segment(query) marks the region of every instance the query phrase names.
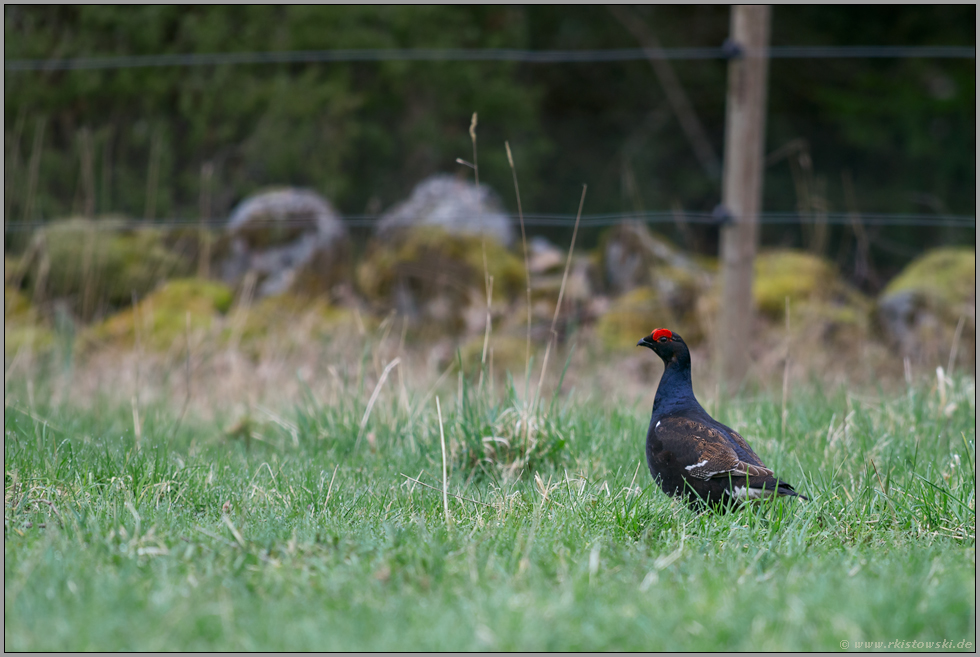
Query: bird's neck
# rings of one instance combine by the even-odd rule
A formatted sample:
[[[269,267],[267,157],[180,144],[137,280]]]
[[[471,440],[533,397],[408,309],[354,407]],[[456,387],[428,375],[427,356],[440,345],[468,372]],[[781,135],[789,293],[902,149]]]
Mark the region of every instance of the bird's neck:
[[[676,356],[665,364],[665,369],[659,384],[653,407],[653,416],[661,416],[685,410],[702,408],[693,394],[690,357]]]

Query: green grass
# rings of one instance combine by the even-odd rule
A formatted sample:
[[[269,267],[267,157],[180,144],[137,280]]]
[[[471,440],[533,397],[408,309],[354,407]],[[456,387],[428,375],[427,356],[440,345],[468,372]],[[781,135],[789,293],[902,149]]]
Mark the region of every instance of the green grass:
[[[620,410],[559,400],[530,427],[531,463],[523,465],[519,403],[512,395],[495,403],[466,389],[462,406],[453,392],[441,398],[451,469],[449,497],[450,525],[444,519],[439,428],[434,399],[380,399],[360,432],[367,394],[352,394],[329,406],[308,396],[291,409],[256,413],[233,438],[221,429],[230,418],[202,422],[166,407],[140,409],[143,423],[137,448],[131,407],[29,408],[15,388],[5,409],[5,650],[839,650],[843,641],[969,641],[975,644],[975,383],[960,378],[940,392],[923,385],[897,398],[813,389],[790,400],[784,436],[780,401],[765,397],[731,401],[718,415],[745,435],[770,466],[813,500],[809,503],[771,503],[725,515],[694,512],[654,489],[642,458],[650,399]],[[402,475],[417,477],[437,490],[414,484]]]

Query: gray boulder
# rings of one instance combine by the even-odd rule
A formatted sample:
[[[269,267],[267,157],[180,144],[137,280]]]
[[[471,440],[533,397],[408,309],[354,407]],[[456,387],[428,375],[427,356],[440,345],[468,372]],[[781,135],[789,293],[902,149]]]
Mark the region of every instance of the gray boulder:
[[[400,230],[420,226],[436,226],[451,234],[481,234],[491,236],[507,247],[514,242],[514,230],[509,218],[504,211],[498,195],[487,185],[476,185],[447,174],[438,174],[428,178],[417,185],[408,199],[397,204],[383,214],[377,227],[378,235],[383,238]]]
[[[972,362],[975,351],[976,317],[976,251],[969,247],[945,247],[927,251],[906,266],[883,290],[877,301],[877,319],[888,340],[903,353],[919,360],[945,362],[955,343],[958,351],[968,362]]]
[[[250,271],[257,275],[256,295],[261,296],[280,294],[301,285],[311,291],[327,290],[343,276],[348,250],[347,231],[338,214],[327,200],[310,190],[287,188],[253,195],[241,202],[232,213],[226,228],[229,239],[229,252],[221,267],[222,279],[235,285]]]

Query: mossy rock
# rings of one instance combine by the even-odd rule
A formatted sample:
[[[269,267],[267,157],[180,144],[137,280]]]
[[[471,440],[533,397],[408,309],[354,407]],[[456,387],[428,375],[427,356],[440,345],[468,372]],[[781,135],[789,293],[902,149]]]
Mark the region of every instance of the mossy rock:
[[[356,321],[352,311],[332,305],[322,297],[310,298],[303,295],[285,293],[262,298],[246,308],[240,307],[233,311],[222,334],[222,341],[236,340],[247,348],[269,339],[275,340],[277,347],[302,345],[310,339],[323,339],[345,330],[356,331]],[[366,328],[374,328],[371,318],[361,318]]]
[[[593,257],[589,255],[577,255],[572,258],[568,272],[568,278],[564,279],[564,268],[551,273],[532,276],[532,295],[535,320],[544,320],[550,324],[559,295],[562,294],[562,306],[558,321],[563,323],[569,321],[578,322],[583,320],[587,304],[596,297],[595,291],[599,286],[597,282],[599,275],[598,268]],[[566,280],[563,294],[562,292],[562,280]]]
[[[71,219],[50,224],[37,237],[36,252],[29,275],[32,287],[43,279],[45,296],[67,299],[72,309],[84,319],[90,319],[101,307],[121,307],[131,304],[133,294],[140,298],[155,288],[160,281],[171,277],[188,275],[193,265],[186,259],[168,249],[162,232],[154,229],[126,229],[120,220],[106,219],[95,221],[84,219]],[[40,273],[47,268],[46,276]]]
[[[166,350],[187,339],[188,330],[193,333],[208,332],[217,320],[230,309],[233,301],[233,291],[227,286],[218,282],[193,278],[170,280],[136,304],[135,309],[130,307],[85,330],[81,337],[83,345],[108,344],[119,346],[134,346],[136,338],[137,318],[139,319],[139,334],[141,346],[151,350]]]
[[[634,347],[639,339],[648,334],[656,327],[669,327],[684,336],[685,340],[690,340],[688,328],[680,324],[659,293],[651,287],[639,287],[615,299],[607,312],[601,316],[596,325],[596,333],[606,347],[612,349],[628,349]]]
[[[773,320],[784,319],[787,297],[790,302],[791,314],[810,312],[834,321],[849,323],[865,323],[871,303],[858,291],[843,280],[833,264],[809,253],[793,250],[774,250],[761,253],[756,257],[754,265],[753,298],[760,313]]]
[[[357,283],[362,294],[382,312],[394,309],[418,323],[434,325],[443,331],[458,332],[465,327],[465,310],[475,304],[486,304],[483,249],[485,243],[487,270],[494,279],[493,299],[512,299],[525,287],[525,275],[522,260],[492,238],[461,234],[451,234],[435,227],[417,227],[399,231],[397,238],[373,241],[357,270]]]
[[[605,288],[615,295],[639,287],[659,287],[658,279],[663,277],[662,270],[672,272],[675,277],[679,271],[688,279],[710,284],[708,272],[698,259],[684,253],[664,238],[654,233],[644,224],[633,222],[626,222],[609,229],[600,238],[598,250],[598,262]],[[670,290],[662,290],[666,294]]]
[[[663,317],[670,318],[672,326],[685,328],[681,332],[689,344],[697,344],[707,332],[698,309],[699,299],[710,291],[713,281],[712,268],[709,261],[691,256],[678,249],[665,239],[649,230],[645,224],[629,222],[613,227],[602,236],[598,251],[599,265],[605,288],[614,293],[627,293],[623,300],[614,302],[613,314],[624,312],[630,315],[636,314],[624,306],[640,299],[647,299],[641,305],[650,309],[645,313],[655,312],[661,319],[660,326],[664,325]],[[630,297],[630,290],[649,290]],[[614,332],[603,339],[607,344]],[[606,326],[613,319],[606,319]]]
[[[975,250],[968,247],[947,247],[929,251],[912,262],[888,284],[877,300],[877,319],[888,338],[906,354],[935,359],[949,353],[958,323],[963,319],[960,338],[969,359],[975,350],[976,319],[975,315],[976,279]]]
[[[346,227],[329,201],[312,190],[295,188],[272,188],[252,195],[240,203],[229,218],[224,237],[218,245],[221,276],[228,284],[239,285],[250,271],[256,277],[255,296],[260,297],[273,296],[289,292],[316,294],[328,292],[335,286],[351,279],[349,263],[350,247]]]
[[[881,299],[906,291],[912,291],[921,295],[935,307],[958,317],[962,304],[975,296],[976,268],[976,254],[974,249],[966,247],[950,247],[935,249],[914,260],[893,279],[889,283],[881,295]]]

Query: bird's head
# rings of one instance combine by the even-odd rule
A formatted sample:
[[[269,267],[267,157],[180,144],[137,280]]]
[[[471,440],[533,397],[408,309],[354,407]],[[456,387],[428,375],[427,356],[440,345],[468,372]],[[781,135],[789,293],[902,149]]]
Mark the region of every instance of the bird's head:
[[[669,363],[670,361],[689,353],[687,346],[682,337],[678,334],[667,329],[662,328],[658,328],[640,340],[636,345],[647,347],[654,351],[665,363]]]

